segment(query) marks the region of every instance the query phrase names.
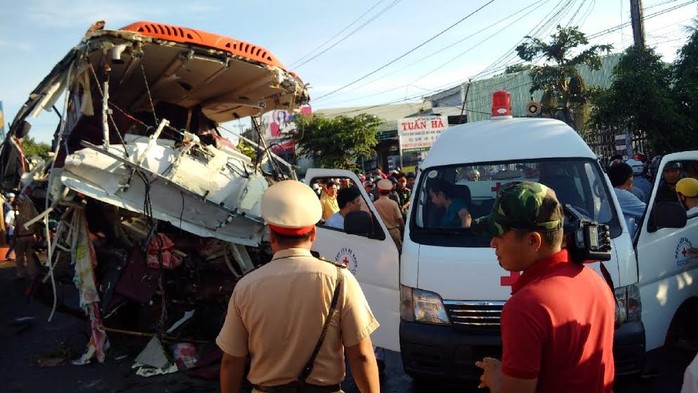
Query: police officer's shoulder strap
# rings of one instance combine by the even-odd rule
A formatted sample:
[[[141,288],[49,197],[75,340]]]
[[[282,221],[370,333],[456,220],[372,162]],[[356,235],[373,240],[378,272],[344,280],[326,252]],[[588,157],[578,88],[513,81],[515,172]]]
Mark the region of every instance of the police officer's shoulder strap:
[[[340,292],[343,282],[343,277],[344,275],[342,270],[343,266],[340,266],[335,263],[337,267],[337,279],[328,315],[325,320],[320,337],[319,338],[312,353],[310,358],[300,373],[297,378],[297,382],[301,383],[305,383],[305,381],[312,371],[315,359],[322,345],[332,317],[336,308],[338,301]]]
[[[326,259],[320,256],[316,256],[316,258],[324,262],[330,263],[331,264],[341,269],[345,269],[346,267],[346,265],[344,263],[337,261]]]

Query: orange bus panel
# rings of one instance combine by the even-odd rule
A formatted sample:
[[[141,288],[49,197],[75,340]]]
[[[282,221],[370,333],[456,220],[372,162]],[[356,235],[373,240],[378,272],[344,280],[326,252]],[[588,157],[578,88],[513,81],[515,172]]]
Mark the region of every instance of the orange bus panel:
[[[269,51],[264,48],[253,44],[227,37],[194,29],[169,25],[165,24],[145,21],[140,21],[127,25],[119,30],[123,30],[137,32],[143,35],[156,38],[186,44],[193,44],[211,48],[228,52],[234,55],[285,69],[284,65]]]

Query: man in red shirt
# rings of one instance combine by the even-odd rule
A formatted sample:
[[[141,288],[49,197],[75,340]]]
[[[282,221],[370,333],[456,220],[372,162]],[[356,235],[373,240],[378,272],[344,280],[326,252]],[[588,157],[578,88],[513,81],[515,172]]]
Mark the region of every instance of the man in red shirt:
[[[491,245],[501,266],[507,271],[523,273],[512,287],[512,295],[503,308],[501,319],[503,350],[502,361],[487,357],[475,364],[484,370],[479,388],[488,387],[493,393],[524,392],[612,392],[614,376],[613,345],[615,301],[610,289],[604,280],[590,268],[570,262],[567,251],[562,249],[563,231],[563,211],[553,190],[541,184],[527,181],[509,183],[500,189],[490,215],[475,220],[472,225],[473,231],[492,234]]]

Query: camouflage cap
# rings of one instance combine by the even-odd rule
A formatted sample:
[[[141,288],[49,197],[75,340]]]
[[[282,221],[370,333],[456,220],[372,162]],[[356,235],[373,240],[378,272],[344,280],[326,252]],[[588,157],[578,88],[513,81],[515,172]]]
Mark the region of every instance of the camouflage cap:
[[[474,233],[484,236],[496,236],[504,234],[508,229],[514,229],[527,231],[548,230],[558,229],[562,227],[564,217],[562,207],[553,190],[542,184],[528,181],[522,181],[508,183],[500,188],[490,214],[473,221],[471,228]]]

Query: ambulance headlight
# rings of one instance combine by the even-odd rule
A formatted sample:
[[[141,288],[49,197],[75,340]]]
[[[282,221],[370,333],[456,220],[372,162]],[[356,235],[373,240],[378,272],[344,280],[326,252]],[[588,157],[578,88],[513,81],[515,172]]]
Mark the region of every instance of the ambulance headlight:
[[[437,293],[432,292],[401,285],[401,305],[400,310],[402,319],[406,321],[410,321],[433,324],[450,324],[442,299]]]
[[[616,301],[616,326],[626,322],[640,321],[642,310],[639,288],[637,284],[634,284],[614,289]]]

